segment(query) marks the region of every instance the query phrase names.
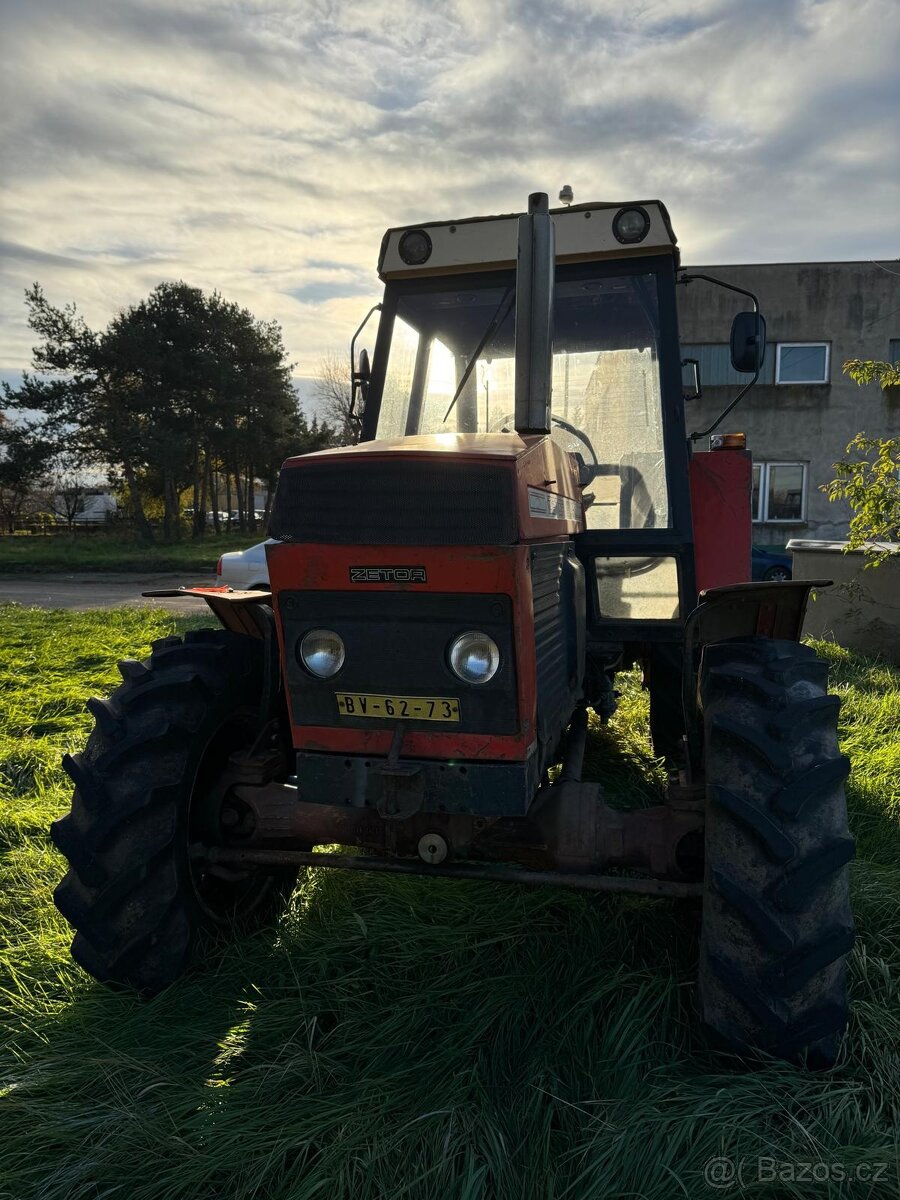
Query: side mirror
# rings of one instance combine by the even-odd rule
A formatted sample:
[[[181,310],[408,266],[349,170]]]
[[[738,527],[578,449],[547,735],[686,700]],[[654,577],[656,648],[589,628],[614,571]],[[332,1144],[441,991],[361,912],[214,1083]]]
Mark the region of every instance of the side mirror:
[[[355,348],[358,337],[374,313],[382,311],[382,306],[379,302],[371,308],[355,332],[350,344],[351,392],[349,411],[349,418],[360,426],[362,418],[362,411],[357,411],[356,402],[358,396],[364,410],[371,374],[368,352],[364,349],[360,351],[358,368]]]
[[[689,401],[699,399],[702,394],[700,375],[699,360],[695,358],[686,358],[681,361],[682,375],[682,383],[683,401]]]
[[[352,371],[351,380],[354,401],[359,396],[364,407],[367,395],[371,374],[370,359],[367,351],[364,347],[359,354],[358,367]]]
[[[759,312],[746,311],[736,314],[732,325],[730,349],[732,367],[737,373],[757,373],[763,365],[766,345],[766,325],[764,317]]]

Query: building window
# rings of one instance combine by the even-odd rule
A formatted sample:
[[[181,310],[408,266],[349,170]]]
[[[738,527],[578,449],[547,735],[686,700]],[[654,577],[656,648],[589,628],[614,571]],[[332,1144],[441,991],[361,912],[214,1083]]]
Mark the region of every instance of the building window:
[[[830,344],[822,342],[816,343],[778,343],[776,349],[775,384],[825,384],[829,382],[830,355]]]
[[[736,373],[731,366],[729,343],[684,343],[681,347],[682,357],[698,359],[701,387],[737,387],[745,385],[750,377],[747,373]],[[774,367],[775,351],[770,345],[766,350],[758,383],[771,385],[774,381]]]
[[[791,523],[804,522],[806,515],[806,499],[807,465],[802,463],[753,463],[751,506],[752,519],[754,523]]]

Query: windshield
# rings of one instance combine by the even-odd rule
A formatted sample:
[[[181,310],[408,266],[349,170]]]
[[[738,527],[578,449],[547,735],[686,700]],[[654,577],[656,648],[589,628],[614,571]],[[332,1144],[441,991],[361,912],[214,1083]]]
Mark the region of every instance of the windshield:
[[[659,329],[657,286],[655,273],[586,276],[584,268],[558,268],[555,294],[552,396],[553,436],[565,449],[580,453],[595,475],[585,490],[588,528],[663,528],[668,522],[658,349]],[[511,271],[487,280],[435,279],[429,287],[399,294],[377,428],[379,439],[419,433],[512,431],[514,427],[514,276]]]

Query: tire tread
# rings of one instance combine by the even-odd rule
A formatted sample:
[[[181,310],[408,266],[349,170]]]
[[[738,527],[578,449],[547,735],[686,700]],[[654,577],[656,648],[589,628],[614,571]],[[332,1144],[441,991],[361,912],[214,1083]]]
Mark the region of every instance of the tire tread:
[[[833,1061],[847,1017],[846,958],[855,942],[846,872],[856,846],[849,835],[843,786],[850,762],[837,748],[838,697],[827,695],[827,667],[808,646],[758,637],[705,647],[699,686],[706,730],[707,816],[707,871],[700,969],[701,1014],[712,1032],[742,1053],[759,1051],[822,1066]]]
[[[87,702],[96,724],[83,752],[64,756],[63,767],[76,786],[70,811],[52,824],[51,839],[68,861],[68,870],[53,894],[58,909],[74,929],[71,953],[75,961],[99,981],[152,994],[171,984],[186,967],[201,932],[231,932],[258,922],[283,903],[294,879],[290,872],[259,873],[242,899],[242,909],[223,912],[221,922],[212,924],[195,897],[188,852],[187,805],[202,752],[214,730],[237,709],[255,711],[262,686],[261,650],[255,640],[224,630],[199,630],[180,638],[172,636],[155,641],[148,664],[125,658],[119,665],[122,682],[109,700],[95,697]]]

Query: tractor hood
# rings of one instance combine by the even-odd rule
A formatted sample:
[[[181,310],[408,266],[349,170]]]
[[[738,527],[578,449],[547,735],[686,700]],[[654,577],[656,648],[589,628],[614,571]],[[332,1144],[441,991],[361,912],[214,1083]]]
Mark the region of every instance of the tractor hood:
[[[543,439],[544,435],[528,435],[524,437],[514,433],[448,433],[407,436],[391,439],[369,441],[346,447],[339,447],[290,458],[282,465],[284,469],[339,459],[355,463],[372,456],[399,455],[433,456],[437,459],[450,454],[461,455],[467,458],[482,458],[515,459],[525,454]]]
[[[496,546],[556,536],[569,536],[584,527],[577,463],[547,435],[447,433],[370,442],[291,458],[282,467],[269,528],[270,536],[281,542],[371,545],[471,545]]]

